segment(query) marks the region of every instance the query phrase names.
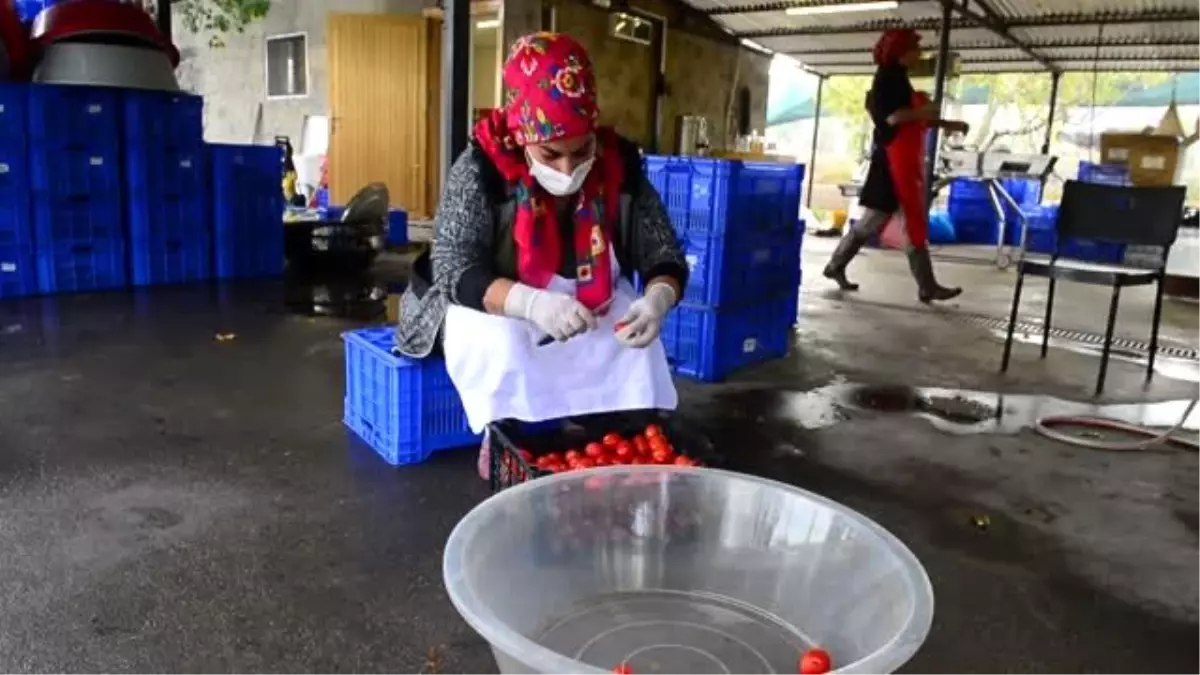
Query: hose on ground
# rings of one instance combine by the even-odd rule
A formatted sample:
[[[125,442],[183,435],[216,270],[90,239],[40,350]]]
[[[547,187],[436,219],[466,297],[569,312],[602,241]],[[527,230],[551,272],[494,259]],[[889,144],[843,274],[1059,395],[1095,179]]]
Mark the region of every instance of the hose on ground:
[[[1200,444],[1193,440],[1179,437],[1174,435],[1185,423],[1197,405],[1200,399],[1193,399],[1189,403],[1178,422],[1164,433],[1151,428],[1102,417],[1082,416],[1047,416],[1035,421],[1035,430],[1044,436],[1068,444],[1092,449],[1114,451],[1139,451],[1162,443],[1173,444],[1192,451],[1200,451]],[[1054,426],[1080,426],[1114,430],[1145,437],[1145,440],[1127,441],[1111,441],[1089,438],[1056,430]]]

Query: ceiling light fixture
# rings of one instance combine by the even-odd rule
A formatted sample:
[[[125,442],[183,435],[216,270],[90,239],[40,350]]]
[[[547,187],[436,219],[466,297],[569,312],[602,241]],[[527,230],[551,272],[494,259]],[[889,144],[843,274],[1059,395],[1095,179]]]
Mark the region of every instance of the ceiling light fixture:
[[[786,15],[803,16],[835,14],[873,11],[886,11],[898,9],[899,4],[898,0],[879,0],[877,1],[836,4],[809,5],[790,7],[785,10]]]
[[[491,29],[499,27],[501,23],[499,19],[488,19],[476,22],[476,28],[482,30],[487,29]]]

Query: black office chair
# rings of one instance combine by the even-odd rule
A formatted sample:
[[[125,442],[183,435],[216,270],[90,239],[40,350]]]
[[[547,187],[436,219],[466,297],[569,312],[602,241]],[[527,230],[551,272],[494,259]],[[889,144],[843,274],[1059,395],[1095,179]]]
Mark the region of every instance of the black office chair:
[[[1157,284],[1157,288],[1146,374],[1147,382],[1153,377],[1162,305],[1166,258],[1177,236],[1186,189],[1182,187],[1124,187],[1066,181],[1056,224],[1057,238],[1055,251],[1051,257],[1026,258],[1020,261],[1002,362],[1001,372],[1007,371],[1024,279],[1026,275],[1050,278],[1040,356],[1046,358],[1057,279],[1083,283],[1112,286],[1112,293],[1096,391],[1097,396],[1103,391],[1121,287]],[[1150,267],[1095,263],[1059,257],[1064,241],[1071,237],[1124,244],[1161,247],[1161,257]]]

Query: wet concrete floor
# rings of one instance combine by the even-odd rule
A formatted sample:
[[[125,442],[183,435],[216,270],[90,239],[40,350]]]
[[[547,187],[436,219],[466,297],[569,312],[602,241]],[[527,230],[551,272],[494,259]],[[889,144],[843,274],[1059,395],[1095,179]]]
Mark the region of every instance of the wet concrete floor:
[[[341,423],[343,372],[339,334],[358,322],[296,312],[297,291],[271,283],[0,303],[0,671],[494,671],[490,650],[456,615],[441,587],[441,547],[457,519],[487,495],[470,451],[440,453],[424,465],[391,470],[345,432]],[[933,629],[910,672],[1080,671],[1197,672],[1197,456],[1177,449],[1108,454],[1065,446],[1030,432],[1029,421],[1047,412],[1088,412],[1095,359],[1064,352],[1049,365],[1019,346],[1013,372],[1002,382],[978,354],[987,331],[966,337],[955,327],[956,353],[938,316],[875,308],[840,308],[809,298],[793,356],[715,387],[681,383],[681,419],[711,439],[733,468],[782,480],[839,500],[880,522],[910,546],[927,568],[938,600]],[[1115,364],[1110,374],[1112,396],[1160,403],[1101,409],[1131,420],[1169,426],[1193,385],[1160,377],[1147,393],[1136,364]],[[918,345],[946,350],[935,359]]]

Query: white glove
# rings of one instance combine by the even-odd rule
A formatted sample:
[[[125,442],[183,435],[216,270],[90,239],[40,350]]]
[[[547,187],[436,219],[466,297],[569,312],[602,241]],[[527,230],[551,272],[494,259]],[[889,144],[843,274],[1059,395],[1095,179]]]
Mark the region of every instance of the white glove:
[[[673,287],[665,283],[656,283],[648,287],[642,297],[632,303],[627,313],[618,323],[620,327],[616,334],[616,339],[627,347],[643,348],[649,345],[658,337],[663,319],[676,303],[677,297]]]
[[[527,320],[543,332],[560,342],[597,327],[597,321],[593,313],[572,296],[561,293],[537,289],[518,283],[511,288],[505,301],[504,312],[506,316]]]

